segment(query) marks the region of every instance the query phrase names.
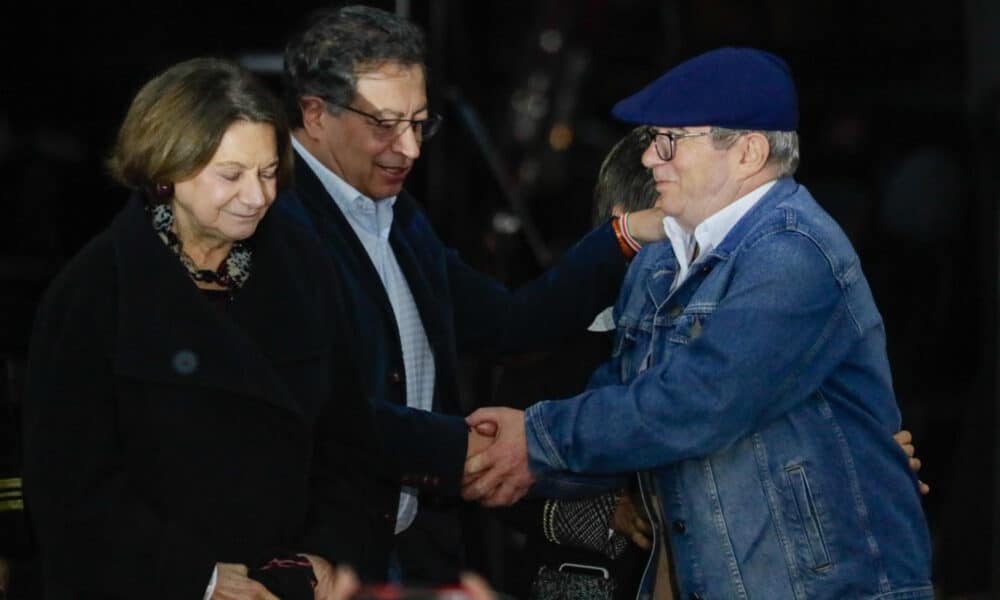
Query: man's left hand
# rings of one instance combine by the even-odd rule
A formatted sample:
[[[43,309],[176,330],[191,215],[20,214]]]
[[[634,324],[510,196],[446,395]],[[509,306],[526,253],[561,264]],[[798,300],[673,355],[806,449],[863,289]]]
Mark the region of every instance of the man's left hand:
[[[525,495],[535,480],[528,467],[528,456],[523,411],[507,408],[489,407],[478,409],[465,419],[473,429],[482,423],[491,422],[496,424],[497,429],[495,442],[483,452],[469,458],[466,463],[465,472],[467,479],[476,478],[463,487],[462,497],[467,500],[478,500],[486,507],[509,506]]]
[[[651,541],[653,536],[651,524],[645,514],[641,500],[634,500],[629,491],[624,491],[619,497],[612,518],[612,528],[629,539],[640,548],[648,551],[651,547]]]
[[[894,439],[901,447],[908,458],[910,469],[916,474],[918,474],[922,466],[920,459],[916,457],[916,452],[911,432],[904,429],[894,434]],[[918,484],[919,490],[922,495],[928,494],[930,490],[929,485],[918,479]]]
[[[663,240],[666,236],[663,224],[665,213],[657,207],[631,212],[627,215],[629,232],[636,241],[643,245]]]

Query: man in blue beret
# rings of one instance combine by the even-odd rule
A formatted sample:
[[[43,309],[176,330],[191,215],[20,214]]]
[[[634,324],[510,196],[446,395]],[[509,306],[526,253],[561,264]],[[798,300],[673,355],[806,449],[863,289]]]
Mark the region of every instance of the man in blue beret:
[[[654,174],[668,240],[643,248],[630,267],[615,309],[617,329],[613,358],[594,374],[588,391],[570,399],[536,404],[523,413],[503,408],[481,409],[468,418],[471,426],[488,420],[500,425],[496,445],[468,461],[465,496],[494,506],[514,502],[534,484],[537,493],[582,495],[621,482],[624,473],[638,472],[643,499],[654,525],[654,560],[644,576],[641,590],[655,598],[879,599],[932,598],[929,536],[915,477],[893,435],[901,426],[887,358],[884,327],[854,249],[838,225],[792,177],[799,159],[797,95],[788,67],[779,57],[753,48],[721,48],[686,61],[613,108],[619,120],[649,125],[651,141],[641,160]]]

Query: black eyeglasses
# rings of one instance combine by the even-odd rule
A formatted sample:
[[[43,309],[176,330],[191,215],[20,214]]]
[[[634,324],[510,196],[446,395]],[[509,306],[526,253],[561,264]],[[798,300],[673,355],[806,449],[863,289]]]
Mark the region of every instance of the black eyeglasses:
[[[386,141],[394,139],[403,134],[408,128],[412,127],[416,138],[418,142],[431,138],[439,131],[443,121],[443,117],[435,113],[429,113],[428,118],[421,119],[382,118],[347,105],[333,104],[343,109],[368,118],[372,123],[377,137],[381,140]]]
[[[708,131],[697,133],[688,133],[660,132],[652,127],[648,129],[647,135],[654,144],[659,158],[664,161],[670,161],[673,157],[676,150],[676,141],[680,139],[703,136],[712,133]]]

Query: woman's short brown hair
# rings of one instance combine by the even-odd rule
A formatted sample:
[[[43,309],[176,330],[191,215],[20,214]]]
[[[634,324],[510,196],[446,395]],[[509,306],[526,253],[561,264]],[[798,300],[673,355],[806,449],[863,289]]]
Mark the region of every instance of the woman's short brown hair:
[[[277,185],[280,190],[292,183],[292,149],[286,120],[274,95],[257,78],[234,62],[217,58],[195,58],[172,66],[145,84],[134,97],[120,129],[107,165],[113,178],[122,185],[134,189],[149,189],[158,184],[178,182],[194,176],[210,162],[229,127],[236,121],[271,124],[275,131],[278,158]]]

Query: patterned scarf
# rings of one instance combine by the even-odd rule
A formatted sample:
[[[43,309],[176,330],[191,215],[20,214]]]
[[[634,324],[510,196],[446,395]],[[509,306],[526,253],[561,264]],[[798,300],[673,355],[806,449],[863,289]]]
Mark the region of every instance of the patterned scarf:
[[[250,274],[252,259],[252,249],[249,240],[239,240],[234,243],[226,259],[222,262],[217,271],[198,269],[194,262],[183,250],[182,243],[173,230],[174,215],[171,204],[158,203],[153,205],[147,204],[146,209],[149,215],[154,229],[161,239],[179,258],[192,280],[220,285],[232,294],[244,285]]]

